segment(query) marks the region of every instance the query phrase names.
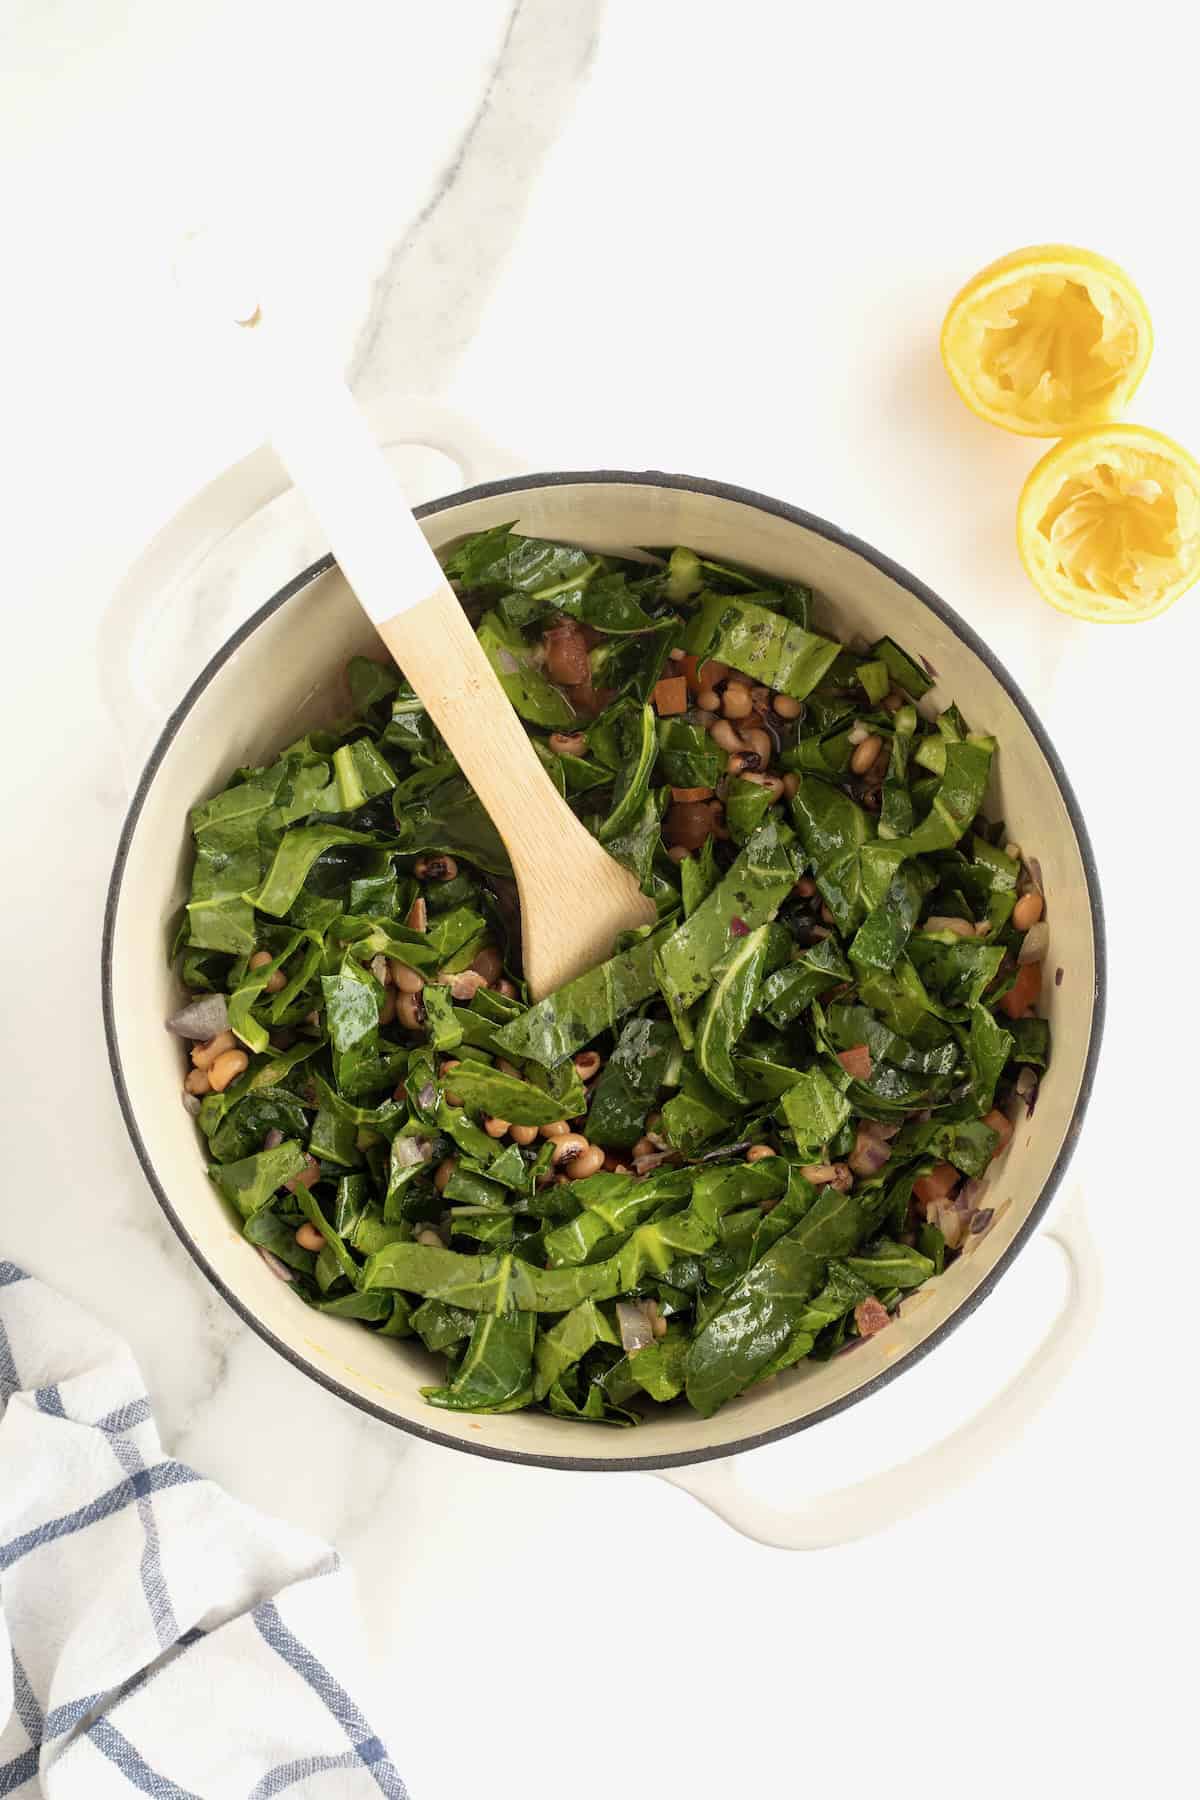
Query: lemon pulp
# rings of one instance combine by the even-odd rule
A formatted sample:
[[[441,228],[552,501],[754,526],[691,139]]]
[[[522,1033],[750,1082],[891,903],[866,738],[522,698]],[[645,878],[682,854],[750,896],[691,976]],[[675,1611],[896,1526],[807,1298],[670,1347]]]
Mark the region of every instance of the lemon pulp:
[[[1112,621],[1141,619],[1163,610],[1200,575],[1200,468],[1184,450],[1158,434],[1127,425],[1083,434],[1059,444],[1031,473],[1018,512],[1020,548],[1030,574],[1047,599],[1080,617]]]
[[[1126,369],[1137,347],[1137,324],[1114,297],[1094,298],[1086,286],[1063,277],[1048,277],[1018,285],[988,308],[979,321],[978,362],[984,379],[994,384],[999,395],[1009,397],[1023,415],[1056,426],[1067,426],[1083,407],[1089,412],[1104,408],[1122,389]]]
[[[963,400],[980,416],[1007,429],[1030,435],[1054,436],[1115,417],[1135,389],[1149,358],[1152,342],[1150,322],[1139,293],[1121,269],[1093,253],[1064,246],[1043,246],[1005,256],[973,278],[950,305],[943,328],[942,351],[946,367]]]

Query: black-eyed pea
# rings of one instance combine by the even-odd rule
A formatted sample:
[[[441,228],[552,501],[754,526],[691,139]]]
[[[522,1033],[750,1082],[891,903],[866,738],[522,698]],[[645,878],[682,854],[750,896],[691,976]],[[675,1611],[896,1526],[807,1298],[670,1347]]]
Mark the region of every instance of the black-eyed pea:
[[[207,1041],[197,1045],[191,1051],[191,1061],[196,1069],[209,1069],[220,1055],[237,1047],[237,1039],[232,1031],[226,1029]]]
[[[238,1049],[225,1051],[214,1060],[207,1071],[210,1088],[215,1092],[221,1092],[249,1067],[249,1058],[245,1051]]]

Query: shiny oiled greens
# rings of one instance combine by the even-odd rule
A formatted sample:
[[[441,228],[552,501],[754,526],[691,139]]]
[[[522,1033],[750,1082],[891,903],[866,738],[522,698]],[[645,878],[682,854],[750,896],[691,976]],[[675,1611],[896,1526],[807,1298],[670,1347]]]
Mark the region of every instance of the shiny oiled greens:
[[[807,589],[678,548],[619,558],[530,538],[504,524],[464,540],[445,561],[489,658],[564,801],[654,897],[658,924],[615,945],[610,959],[533,1005],[521,985],[519,909],[505,846],[401,672],[359,657],[345,671],[354,713],[333,731],[309,733],[192,810],[194,877],[173,949],[188,994],[222,996],[235,1056],[199,1049],[187,1099],[207,1143],[211,1180],[241,1231],[303,1303],[432,1358],[426,1396],[432,1407],[485,1413],[533,1406],[564,1420],[630,1427],[662,1405],[709,1413],[783,1370],[855,1342],[988,1223],[982,1182],[1018,1105],[1030,1107],[1051,1046],[1019,959],[1030,869],[983,810],[995,745],[949,705],[934,713],[921,664],[891,639],[849,650]],[[705,687],[755,748],[728,765]]]

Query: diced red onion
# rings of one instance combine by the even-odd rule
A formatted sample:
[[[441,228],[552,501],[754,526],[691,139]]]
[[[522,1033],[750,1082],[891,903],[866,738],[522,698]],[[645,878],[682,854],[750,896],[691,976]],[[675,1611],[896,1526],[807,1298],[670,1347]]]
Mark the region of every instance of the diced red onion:
[[[282,1144],[284,1140],[282,1131],[276,1128],[272,1128],[265,1134],[262,1146],[264,1150],[272,1150]]]
[[[193,1117],[199,1116],[201,1108],[201,1102],[199,1097],[184,1090],[182,1094],[182,1103],[186,1112]]]
[[[857,1175],[867,1177],[877,1174],[890,1160],[891,1152],[889,1145],[874,1134],[865,1122],[858,1129],[855,1144],[847,1160],[850,1168]]]
[[[1038,1074],[1033,1068],[1026,1066],[1020,1070],[1016,1084],[1016,1094],[1025,1102],[1027,1117],[1032,1117],[1036,1106],[1040,1086]]]
[[[966,1224],[965,1217],[958,1211],[954,1199],[937,1201],[925,1209],[928,1222],[940,1230],[949,1249],[955,1249],[960,1245],[965,1234]]]
[[[622,1345],[627,1354],[632,1354],[653,1342],[655,1336],[653,1318],[647,1302],[633,1302],[619,1301],[615,1307]]]
[[[730,921],[730,932],[733,937],[740,938],[749,934],[749,928],[744,920],[739,916],[734,915]]]
[[[986,1231],[994,1216],[994,1208],[983,1208],[974,1213],[970,1225],[970,1231],[972,1235],[979,1235]]]
[[[634,1168],[637,1174],[642,1175],[658,1167],[668,1159],[672,1152],[660,1152],[653,1154],[648,1154],[634,1159]]]
[[[1061,987],[1064,976],[1064,971],[1061,966],[1056,968],[1054,980],[1056,987]]]
[[[968,1178],[960,1186],[955,1197],[955,1203],[959,1211],[968,1214],[975,1210],[986,1185],[983,1180],[976,1178]]]
[[[1044,896],[1045,889],[1042,872],[1039,860],[1035,857],[1026,857],[1025,865],[1035,889]]]
[[[391,1158],[394,1167],[400,1169],[410,1167],[429,1160],[432,1152],[432,1140],[420,1137],[398,1136],[392,1141]]]
[[[1045,920],[1039,920],[1031,926],[1024,936],[1017,958],[1018,964],[1023,966],[1033,962],[1040,962],[1044,960],[1049,946],[1049,926]]]
[[[422,1110],[429,1110],[435,1104],[437,1096],[437,1090],[432,1082],[426,1082],[418,1092],[418,1103]]]
[[[228,1015],[226,995],[218,993],[196,997],[169,1018],[167,1028],[178,1036],[198,1041],[206,1041],[228,1029]]]
[[[287,1283],[293,1283],[296,1275],[277,1257],[269,1250],[261,1246],[256,1246],[259,1254],[273,1274]]]

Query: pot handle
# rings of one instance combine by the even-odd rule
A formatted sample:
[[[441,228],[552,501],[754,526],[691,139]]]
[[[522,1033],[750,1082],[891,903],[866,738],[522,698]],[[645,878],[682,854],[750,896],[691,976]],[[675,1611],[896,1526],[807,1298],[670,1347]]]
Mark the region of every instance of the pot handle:
[[[744,1489],[736,1478],[737,1456],[659,1472],[662,1479],[686,1491],[741,1535],[767,1546],[792,1550],[824,1549],[870,1536],[948,1495],[1014,1442],[1051,1397],[1092,1332],[1100,1305],[1102,1271],[1093,1240],[1087,1228],[1078,1195],[1074,1195],[1060,1218],[1043,1234],[1062,1250],[1070,1271],[1070,1286],[1064,1305],[1040,1344],[1014,1378],[972,1418],[939,1443],[905,1463],[794,1508],[774,1504]]]
[[[111,717],[131,788],[140,772],[152,735],[183,688],[169,695],[157,692],[145,668],[144,648],[151,626],[197,582],[204,564],[231,536],[289,490],[289,479],[271,449],[263,444],[210,482],[160,530],[126,572],[100,620],[97,633],[97,668],[102,697]],[[365,409],[383,448],[414,446],[437,450],[457,467],[463,487],[522,472],[527,464],[495,444],[462,415],[426,397],[398,396]],[[188,656],[196,673],[215,645],[205,654]]]

